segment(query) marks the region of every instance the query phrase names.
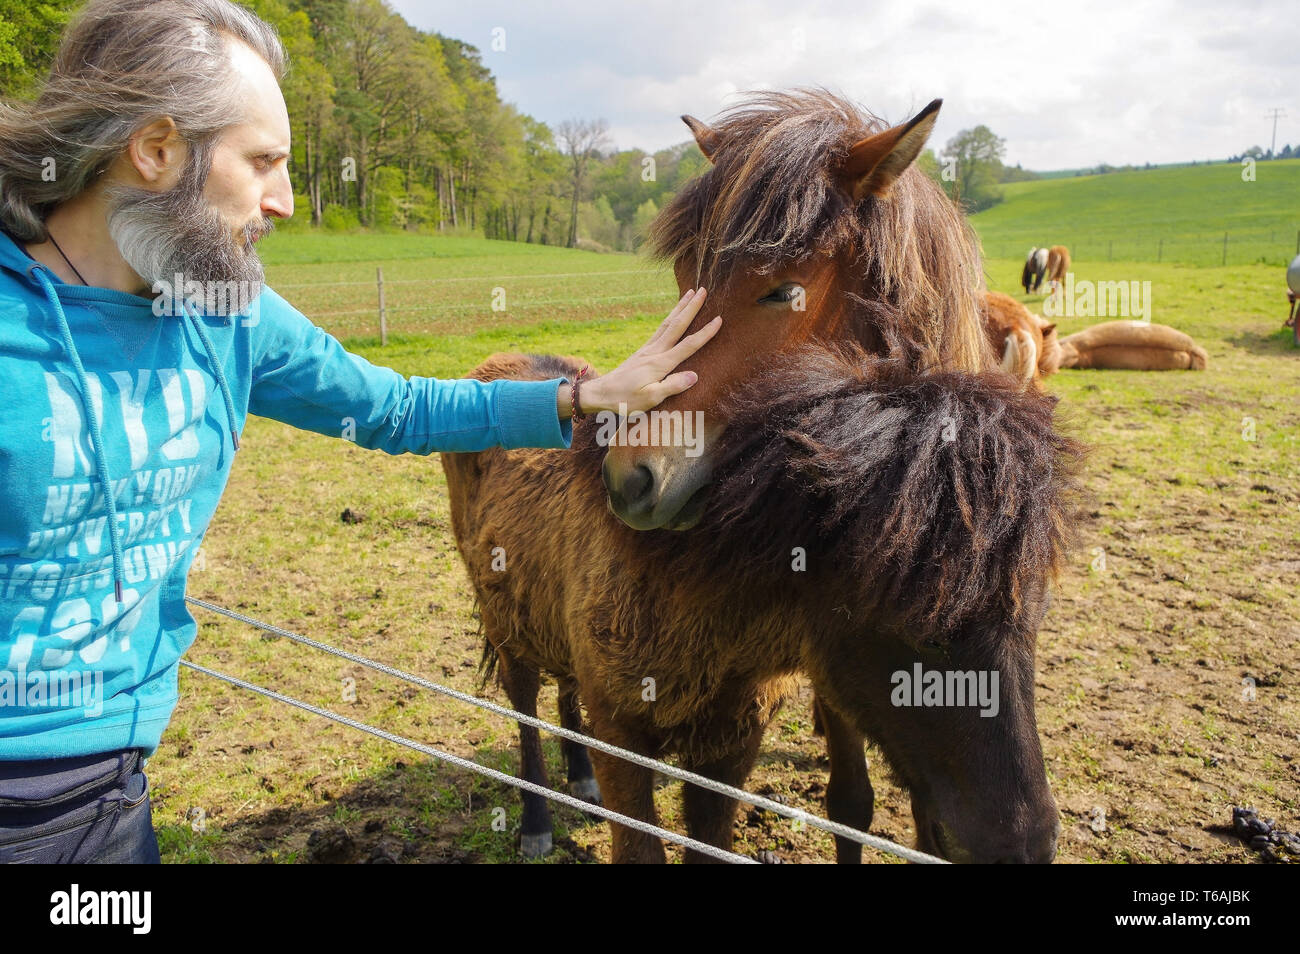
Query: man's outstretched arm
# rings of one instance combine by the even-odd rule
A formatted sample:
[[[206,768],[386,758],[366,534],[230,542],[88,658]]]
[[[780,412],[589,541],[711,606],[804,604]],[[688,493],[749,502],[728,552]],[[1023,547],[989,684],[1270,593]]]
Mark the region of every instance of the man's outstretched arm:
[[[263,292],[250,333],[252,345],[250,412],[319,433],[349,439],[361,446],[393,454],[479,451],[493,446],[569,448],[573,437],[567,403],[561,416],[561,396],[567,401],[567,381],[563,376],[543,381],[409,378],[352,353],[268,288]]]

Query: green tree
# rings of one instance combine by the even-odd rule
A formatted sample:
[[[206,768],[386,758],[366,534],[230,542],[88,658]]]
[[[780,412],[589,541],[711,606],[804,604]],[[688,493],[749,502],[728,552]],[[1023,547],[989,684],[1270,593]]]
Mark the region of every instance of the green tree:
[[[596,120],[565,120],[558,128],[558,135],[568,162],[570,177],[571,203],[570,225],[566,245],[570,247],[576,247],[578,233],[578,206],[587,177],[588,168],[607,138],[607,125],[604,119]]]
[[[636,210],[632,224],[630,248],[637,249],[642,244],[649,226],[658,215],[659,209],[653,199],[646,199]]]
[[[0,96],[7,98],[28,98],[34,93],[40,79],[48,71],[56,53],[64,29],[76,7],[80,6],[81,0],[42,0],[34,3],[30,0],[0,0]]]
[[[1005,150],[1005,142],[986,126],[980,125],[973,129],[963,130],[949,140],[941,156],[950,163],[955,174],[953,182],[945,184],[951,187],[950,194],[969,211],[976,212],[1000,202],[1003,194],[997,187],[1002,168],[1001,160]]]

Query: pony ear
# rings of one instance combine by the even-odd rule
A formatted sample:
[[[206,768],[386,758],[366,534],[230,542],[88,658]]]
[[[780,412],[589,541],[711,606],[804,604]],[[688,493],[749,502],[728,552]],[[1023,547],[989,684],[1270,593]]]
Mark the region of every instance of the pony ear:
[[[706,159],[712,162],[714,154],[720,144],[720,138],[716,131],[703,122],[690,115],[682,115],[681,118],[691,130],[698,146]]]
[[[869,195],[886,197],[897,178],[914,162],[932,132],[942,100],[936,98],[907,123],[863,139],[853,145],[841,169],[846,190],[856,203]]]

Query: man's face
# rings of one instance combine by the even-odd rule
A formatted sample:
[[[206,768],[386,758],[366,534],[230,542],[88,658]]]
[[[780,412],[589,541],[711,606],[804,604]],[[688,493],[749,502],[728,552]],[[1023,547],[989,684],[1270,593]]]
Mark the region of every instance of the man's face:
[[[191,153],[174,187],[159,192],[120,185],[108,186],[108,228],[124,259],[157,294],[164,282],[176,298],[193,297],[177,283],[200,283],[210,311],[222,313],[243,312],[262,289],[265,275],[254,244],[273,229],[273,218],[288,218],[293,212],[293,195],[287,172],[290,130],[285,104],[270,67],[242,42],[230,41],[232,74],[238,82],[243,121],[225,129],[213,146],[211,165],[204,179]]]
[[[290,126],[285,103],[273,74],[267,64],[245,44],[231,41],[233,69],[241,79],[244,121],[227,129],[218,143],[202,195],[229,225],[233,239],[242,243],[251,235],[254,241],[271,230],[270,217],[287,218],[293,214],[293,194],[287,171],[290,145]],[[247,252],[256,255],[252,242],[247,242]]]

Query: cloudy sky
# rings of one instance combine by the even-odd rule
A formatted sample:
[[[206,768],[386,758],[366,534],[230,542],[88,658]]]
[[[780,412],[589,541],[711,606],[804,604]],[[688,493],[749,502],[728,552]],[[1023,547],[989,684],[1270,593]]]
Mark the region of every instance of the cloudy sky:
[[[817,84],[845,94],[890,121],[901,121],[936,96],[945,100],[933,143],[940,146],[958,130],[983,123],[1007,141],[1006,161],[1035,169],[1222,158],[1256,144],[1268,149],[1274,106],[1286,110],[1277,127],[1277,144],[1300,144],[1300,7],[1291,0],[1131,0],[1063,5],[1025,2],[924,3],[865,0],[547,0],[541,4],[495,0],[389,0],[412,25],[457,37],[480,48],[505,100],[553,126],[565,118],[605,118],[616,147],[653,150],[687,139],[682,112],[706,119],[737,100],[742,90]]]

